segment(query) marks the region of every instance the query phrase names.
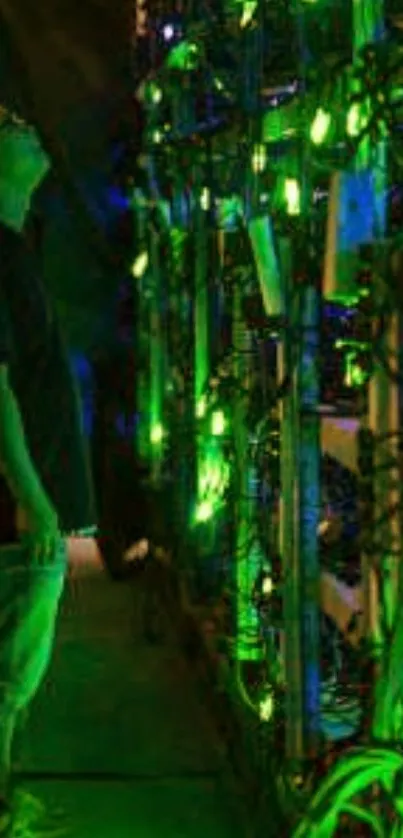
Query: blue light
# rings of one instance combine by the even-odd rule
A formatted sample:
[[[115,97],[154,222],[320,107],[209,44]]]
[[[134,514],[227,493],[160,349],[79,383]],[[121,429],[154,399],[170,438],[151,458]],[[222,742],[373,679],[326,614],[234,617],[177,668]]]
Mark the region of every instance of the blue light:
[[[353,317],[357,312],[356,308],[352,307],[347,308],[343,306],[331,303],[329,303],[324,306],[324,314],[326,318],[332,319],[336,319],[336,318],[340,320]]]
[[[108,188],[108,202],[110,207],[114,209],[121,210],[125,210],[129,209],[130,205],[130,199],[123,190],[115,186],[113,186]]]

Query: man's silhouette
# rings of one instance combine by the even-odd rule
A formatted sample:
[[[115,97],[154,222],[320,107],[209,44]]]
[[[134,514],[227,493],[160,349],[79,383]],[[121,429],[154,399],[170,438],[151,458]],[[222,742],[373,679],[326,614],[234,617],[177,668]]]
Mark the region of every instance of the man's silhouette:
[[[8,116],[0,127],[0,459],[2,470],[14,502],[23,512],[25,531],[20,542],[3,544],[0,551],[0,835],[8,833],[12,817],[10,798],[11,749],[20,714],[33,698],[42,680],[50,657],[58,605],[63,586],[67,561],[66,536],[79,531],[94,532],[95,524],[91,482],[81,427],[79,405],[59,325],[41,280],[41,264],[35,232],[35,220],[29,213],[30,201],[41,177],[33,176],[35,161],[18,166],[19,135],[25,128]],[[32,145],[25,153],[37,158],[38,173],[46,174],[40,147]],[[4,144],[8,143],[8,169],[2,168],[2,129]],[[11,151],[14,131],[16,148],[14,166]]]
[[[112,289],[122,267],[113,263],[114,248],[108,240],[108,231],[103,225],[102,187],[94,198],[93,183],[99,178],[107,184],[111,176],[109,152],[110,138],[114,113],[127,111],[131,81],[129,69],[130,39],[129,17],[131,4],[94,0],[75,5],[74,0],[54,0],[32,5],[31,0],[0,0],[0,464],[12,498],[22,513],[26,529],[21,542],[10,543],[7,535],[0,554],[0,836],[9,834],[13,817],[10,795],[11,748],[18,717],[41,683],[51,652],[56,615],[66,569],[65,537],[72,532],[92,532],[95,525],[92,490],[76,393],[59,324],[43,282],[36,199],[52,177],[76,224],[76,229],[99,260],[105,281]]]

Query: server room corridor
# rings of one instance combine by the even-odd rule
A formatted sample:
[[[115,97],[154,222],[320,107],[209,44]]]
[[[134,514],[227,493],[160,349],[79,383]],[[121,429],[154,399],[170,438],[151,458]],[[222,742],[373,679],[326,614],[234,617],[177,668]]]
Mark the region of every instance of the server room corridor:
[[[247,830],[225,754],[199,692],[192,668],[182,655],[173,632],[167,630],[162,645],[150,645],[144,640],[139,612],[140,585],[135,581],[118,585],[105,574],[93,573],[68,583],[62,604],[53,661],[45,683],[32,708],[22,737],[17,768],[25,787],[52,809],[66,811],[66,834],[75,838],[186,838],[244,838]]]

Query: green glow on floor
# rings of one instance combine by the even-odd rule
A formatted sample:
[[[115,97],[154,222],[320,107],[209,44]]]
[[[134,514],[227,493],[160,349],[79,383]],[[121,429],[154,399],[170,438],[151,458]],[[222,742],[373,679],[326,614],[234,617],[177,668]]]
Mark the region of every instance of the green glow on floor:
[[[182,657],[169,622],[165,624],[163,645],[150,647],[143,639],[140,614],[143,591],[140,580],[134,585],[118,585],[101,576],[81,580],[79,596],[73,586],[68,589],[63,604],[53,662],[47,680],[33,708],[22,742],[19,771],[29,772],[24,784],[36,795],[44,799],[50,809],[61,806],[66,812],[69,828],[66,834],[74,838],[198,838],[245,838],[232,781],[223,762],[222,747],[189,665]]]

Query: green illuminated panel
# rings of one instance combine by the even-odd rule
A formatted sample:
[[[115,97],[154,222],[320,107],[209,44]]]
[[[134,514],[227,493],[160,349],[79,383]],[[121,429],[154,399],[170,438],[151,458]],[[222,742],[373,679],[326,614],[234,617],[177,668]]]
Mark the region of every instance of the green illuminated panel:
[[[161,280],[159,256],[159,239],[154,239],[152,243],[152,249],[153,294],[150,303],[151,310],[150,327],[150,393],[149,436],[151,460],[154,467],[154,475],[156,476],[162,460],[164,433],[163,417],[165,384],[164,370],[165,360],[165,350],[163,326],[161,308]]]

